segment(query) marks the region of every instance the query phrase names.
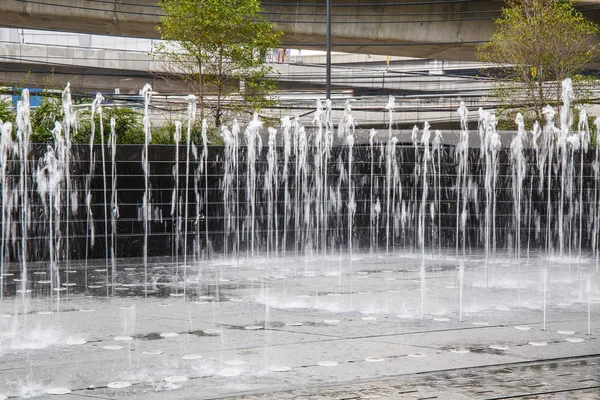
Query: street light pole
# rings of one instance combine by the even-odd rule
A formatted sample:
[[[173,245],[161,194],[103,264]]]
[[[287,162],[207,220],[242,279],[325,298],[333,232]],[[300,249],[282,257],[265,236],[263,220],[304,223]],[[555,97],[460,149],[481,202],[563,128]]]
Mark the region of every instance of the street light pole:
[[[331,19],[332,15],[331,0],[327,0],[327,19],[326,23],[327,25],[326,29],[327,41],[326,69],[326,99],[331,99],[331,26],[332,22]]]

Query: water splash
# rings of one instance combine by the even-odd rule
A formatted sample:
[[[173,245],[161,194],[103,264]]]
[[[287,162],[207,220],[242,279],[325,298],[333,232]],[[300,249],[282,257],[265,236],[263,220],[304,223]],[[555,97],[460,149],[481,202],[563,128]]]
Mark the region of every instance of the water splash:
[[[518,304],[520,304],[521,258],[521,224],[522,210],[523,182],[525,178],[526,170],[526,161],[523,153],[524,143],[526,139],[526,134],[524,120],[522,114],[518,113],[515,121],[518,127],[517,133],[513,138],[510,145],[510,157],[512,181],[512,188],[514,216],[515,241],[516,255],[516,262],[518,267],[517,284],[517,292]]]
[[[152,138],[151,134],[150,107],[149,109],[152,96],[152,87],[147,83],[143,88],[141,93],[144,100],[144,114],[143,118],[144,138],[144,144],[142,154],[142,167],[144,174],[144,192],[142,200],[142,209],[144,233],[143,255],[144,275],[144,287],[145,297],[148,293],[148,246],[149,224],[151,217],[151,197],[149,181],[150,170],[149,155],[149,148]]]

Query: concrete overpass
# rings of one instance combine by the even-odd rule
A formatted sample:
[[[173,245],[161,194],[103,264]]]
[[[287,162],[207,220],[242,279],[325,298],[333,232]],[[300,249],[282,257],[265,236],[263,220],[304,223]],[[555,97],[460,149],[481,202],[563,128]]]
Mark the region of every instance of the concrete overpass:
[[[334,54],[335,70],[333,84],[334,120],[340,120],[346,98],[353,98],[355,115],[363,127],[385,126],[388,116],[384,107],[388,100],[387,94],[395,94],[398,106],[396,113],[398,127],[409,128],[426,120],[441,128],[454,125],[459,121],[456,112],[459,100],[465,100],[474,111],[480,106],[494,107],[482,98],[489,88],[489,82],[474,77],[480,64],[465,62],[391,58],[389,66],[385,57],[353,54]],[[115,50],[10,42],[0,43],[0,83],[6,86],[46,87],[61,89],[69,82],[75,95],[89,96],[90,92],[101,91],[110,100],[134,99],[144,85],[149,82],[156,92],[155,101],[161,110],[159,119],[170,120],[178,116],[181,105],[178,99],[193,90],[177,79],[168,79],[169,68],[146,52]],[[325,70],[320,56],[308,56],[291,63],[271,63],[279,76],[278,106],[263,112],[273,117],[302,115],[304,124],[311,125],[316,98],[324,98]]]
[[[188,93],[194,90],[180,80],[171,78],[170,69],[165,62],[145,52],[101,49],[78,47],[0,42],[0,82],[10,86],[18,86],[25,81],[28,85],[43,86],[50,79],[55,87],[63,87],[69,81],[73,90],[90,91],[103,91],[119,88],[122,94],[137,94],[145,83],[151,83],[155,91],[162,93]],[[449,92],[452,96],[468,93],[486,93],[490,83],[484,79],[476,79],[471,75],[480,68],[482,64],[456,61],[437,61],[418,59],[403,59],[391,57],[388,65],[385,57],[375,56],[366,57],[359,55],[334,54],[333,89],[356,95],[385,93],[398,96],[417,95],[426,97],[434,95],[439,96]],[[323,92],[325,84],[325,69],[320,57],[309,56],[292,63],[272,63],[281,90]]]
[[[494,30],[493,18],[498,16],[504,2],[500,0],[481,1],[474,0],[339,0],[333,3],[332,41],[334,51],[403,56],[438,59],[474,61],[476,47],[490,37]],[[156,27],[160,22],[161,9],[157,5],[157,0],[106,0],[100,1],[78,0],[1,0],[0,5],[0,26],[151,38],[159,38]],[[326,35],[325,12],[325,0],[312,0],[308,3],[301,0],[273,0],[263,2],[264,15],[284,32],[283,46],[293,48],[324,49]],[[587,18],[600,22],[600,0],[583,0],[576,4]]]

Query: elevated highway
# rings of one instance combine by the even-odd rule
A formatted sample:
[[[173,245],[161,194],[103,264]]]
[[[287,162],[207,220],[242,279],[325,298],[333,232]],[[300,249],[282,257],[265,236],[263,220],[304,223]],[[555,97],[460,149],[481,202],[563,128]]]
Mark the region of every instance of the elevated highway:
[[[453,60],[474,61],[476,47],[487,40],[494,31],[493,18],[499,16],[503,1],[496,0],[333,0],[332,43],[335,51]],[[154,38],[159,38],[157,29],[162,11],[155,0],[2,0],[0,4],[0,26],[54,30],[72,32]],[[323,49],[326,41],[325,0],[273,0],[262,2],[265,17],[276,24],[284,33],[283,46],[292,48]],[[577,7],[589,18],[600,23],[600,0],[577,1]]]
[[[398,128],[408,129],[427,120],[439,128],[453,126],[458,122],[458,102],[463,99],[474,111],[486,102],[482,98],[490,87],[488,81],[474,77],[479,65],[467,62],[391,58],[388,66],[386,57],[334,54],[335,70],[333,85],[334,116],[336,121],[342,117],[345,99],[353,99],[354,112],[362,127],[385,126],[388,116],[385,107],[389,94],[395,94],[398,107],[395,112]],[[194,90],[178,79],[169,79],[169,69],[152,55],[142,51],[128,51],[5,42],[0,44],[0,82],[7,87],[41,87],[61,89],[69,82],[74,94],[86,97],[92,92],[101,91],[109,101],[138,100],[137,94],[146,83],[152,84],[161,112],[156,111],[158,119],[170,120],[178,118],[182,99]],[[324,97],[325,71],[321,60],[316,55],[296,59],[296,63],[271,63],[279,77],[278,106],[264,112],[275,119],[284,116],[302,116],[303,123],[311,125],[316,99]]]
[[[144,52],[73,47],[50,46],[41,44],[0,43],[0,82],[10,86],[19,86],[20,82],[42,87],[50,78],[54,85],[61,87],[70,82],[73,89],[87,91],[103,91],[119,88],[122,93],[136,94],[146,83],[151,83],[155,91],[167,94],[190,93],[193,89],[171,75],[170,69],[163,59]],[[480,68],[481,64],[466,62],[450,61],[442,62],[429,60],[392,58],[387,65],[385,57],[371,56],[369,62],[336,63],[334,67],[333,85],[336,90],[356,95],[381,93],[398,95],[440,96],[446,93],[458,94],[475,93],[485,94],[489,88],[489,81],[465,75],[465,71],[472,73]],[[300,91],[323,92],[325,85],[325,67],[317,58],[312,64],[310,56],[295,63],[270,63],[278,79],[280,91]]]

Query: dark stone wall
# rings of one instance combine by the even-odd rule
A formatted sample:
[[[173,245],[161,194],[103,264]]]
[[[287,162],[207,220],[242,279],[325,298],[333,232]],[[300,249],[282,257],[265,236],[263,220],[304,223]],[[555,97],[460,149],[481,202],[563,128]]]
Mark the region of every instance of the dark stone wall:
[[[348,147],[333,147],[327,166],[327,194],[318,198],[314,153],[308,152],[306,168],[300,172],[300,182],[296,182],[296,156],[291,155],[287,182],[289,202],[286,210],[283,171],[283,148],[277,148],[278,172],[277,187],[271,198],[276,205],[269,220],[269,195],[265,187],[267,147],[263,148],[256,165],[254,241],[251,237],[250,205],[246,198],[250,192],[247,183],[247,148],[240,147],[237,172],[232,181],[229,212],[231,228],[226,235],[223,175],[225,164],[223,147],[209,147],[206,172],[198,173],[199,163],[191,153],[188,198],[187,245],[189,257],[236,251],[250,252],[253,242],[255,252],[283,252],[284,232],[287,251],[310,252],[346,249],[348,245]],[[423,176],[423,150],[399,145],[396,149],[397,179],[392,189],[387,187],[385,145],[379,144],[372,150],[367,144],[352,148],[353,163],[351,173],[356,205],[351,232],[352,244],[356,250],[379,249],[413,249],[418,247],[419,213],[424,189]],[[598,209],[598,190],[594,175],[595,149],[585,153],[582,172],[579,152],[568,159],[568,169],[574,180],[562,179],[561,164],[554,160],[550,185],[550,235],[548,239],[548,183],[545,178],[540,193],[535,154],[526,148],[527,168],[521,204],[521,247],[546,248],[547,240],[555,250],[559,248],[559,225],[557,219],[562,191],[564,212],[563,245],[578,249],[580,237],[583,250],[592,249]],[[104,188],[100,146],[94,146],[94,170],[90,185],[95,242],[92,247],[89,239],[85,198],[90,155],[89,146],[73,146],[71,167],[71,189],[77,192],[77,215],[69,214],[69,237],[66,236],[66,200],[62,191],[59,259],[65,259],[68,239],[70,260],[101,258],[108,256],[106,242],[110,245],[111,150],[106,150],[106,191],[109,231],[106,239]],[[446,147],[429,161],[427,179],[428,188],[424,234],[426,249],[453,248],[462,242],[462,234],[457,234],[457,207],[463,207],[458,201],[456,186],[457,163],[453,147]],[[144,177],[141,163],[143,146],[119,145],[116,154],[117,187],[119,211],[116,232],[116,253],[118,257],[142,257],[144,237],[140,210],[144,189]],[[174,184],[175,146],[149,146],[152,219],[149,224],[148,256],[174,255],[175,250],[175,218],[171,216],[171,203]],[[484,248],[486,196],[484,160],[479,157],[479,149],[471,149],[469,154],[467,214],[465,244],[468,251]],[[496,189],[495,242],[496,249],[511,249],[515,247],[516,232],[511,169],[508,150],[504,148],[499,154]],[[31,226],[28,232],[28,257],[30,261],[49,259],[49,215],[42,203],[32,174],[29,181],[29,197],[31,201]],[[21,208],[16,205],[4,213],[11,237],[5,240],[5,260],[18,261],[21,256]],[[184,204],[186,177],[186,147],[179,147],[179,196]],[[7,188],[17,187],[21,165],[14,160],[8,163]],[[29,172],[35,171],[46,147],[33,148]],[[387,206],[388,192],[390,201],[390,239],[386,239]],[[378,220],[373,218],[371,210],[378,199],[381,210]],[[178,252],[183,255],[183,227]],[[323,217],[323,209],[328,211],[326,230]],[[11,198],[19,205],[19,193]],[[402,225],[402,203],[406,216]],[[196,190],[201,201],[197,209]],[[296,225],[297,213],[302,224]],[[272,230],[276,225],[278,229],[277,236]],[[183,216],[185,211],[182,207],[178,214]],[[197,148],[199,158],[203,148]],[[435,212],[432,219],[431,202]],[[578,203],[582,192],[583,203]]]

